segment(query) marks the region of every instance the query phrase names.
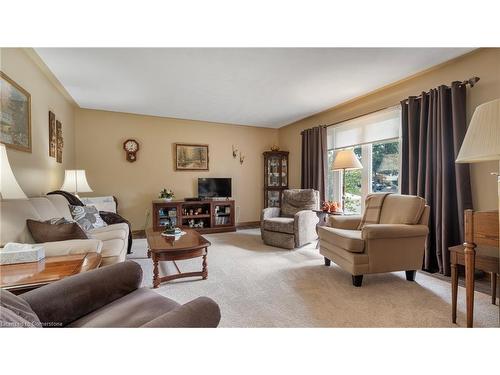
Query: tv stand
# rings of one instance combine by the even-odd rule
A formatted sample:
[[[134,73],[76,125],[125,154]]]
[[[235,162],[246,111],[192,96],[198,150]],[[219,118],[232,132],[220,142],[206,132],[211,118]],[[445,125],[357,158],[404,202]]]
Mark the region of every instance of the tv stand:
[[[230,232],[236,230],[235,221],[235,200],[225,199],[221,200],[207,199],[195,200],[182,200],[168,201],[161,199],[154,200],[152,203],[153,213],[153,227],[154,231],[162,231],[165,225],[169,222],[182,229],[189,228],[194,229],[201,233],[209,233]]]

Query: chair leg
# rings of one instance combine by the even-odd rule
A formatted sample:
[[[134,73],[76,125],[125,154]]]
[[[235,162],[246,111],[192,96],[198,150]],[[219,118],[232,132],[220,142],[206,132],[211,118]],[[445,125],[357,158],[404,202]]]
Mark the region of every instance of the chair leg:
[[[491,281],[491,300],[492,304],[496,305],[496,298],[497,280],[497,274],[495,273],[490,273]]]
[[[415,279],[416,274],[416,270],[410,270],[408,271],[409,270],[405,271],[406,275],[406,279],[409,281],[414,281]]]
[[[325,266],[329,267],[331,263],[331,260],[325,257],[324,256],[324,260]]]
[[[352,282],[355,287],[361,287],[363,278],[363,275],[352,275]]]

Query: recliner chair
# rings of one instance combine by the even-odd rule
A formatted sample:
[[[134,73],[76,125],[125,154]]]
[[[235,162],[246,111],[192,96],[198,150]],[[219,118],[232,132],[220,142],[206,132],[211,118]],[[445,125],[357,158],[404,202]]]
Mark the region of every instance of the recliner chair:
[[[290,249],[300,247],[317,239],[316,225],[320,221],[317,215],[313,210],[319,210],[319,192],[312,189],[290,189],[283,191],[283,195],[281,209],[276,207],[265,208],[262,213],[261,220],[261,236],[265,244]]]
[[[428,231],[428,224],[430,209],[425,203],[424,199],[416,196],[391,194],[384,199],[380,213],[379,224],[365,224],[362,229],[358,229],[362,216],[329,216],[329,226],[318,228],[320,252],[324,257],[326,267],[332,261],[345,270],[351,273],[353,285],[357,287],[361,286],[364,274],[381,273],[397,271],[406,271],[407,280],[414,281],[416,270],[422,267],[424,253]]]

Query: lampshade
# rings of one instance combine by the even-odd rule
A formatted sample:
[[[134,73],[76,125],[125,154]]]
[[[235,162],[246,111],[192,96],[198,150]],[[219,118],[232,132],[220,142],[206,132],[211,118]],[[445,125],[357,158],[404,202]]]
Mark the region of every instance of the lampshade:
[[[2,199],[26,199],[27,197],[19,185],[14,175],[9,162],[7,155],[6,148],[4,144],[0,144],[0,195]]]
[[[89,185],[86,178],[86,174],[85,170],[65,170],[65,175],[64,182],[60,190],[66,191],[77,194],[83,192],[91,192],[93,191]]]
[[[331,169],[333,170],[356,169],[363,169],[362,165],[359,161],[352,149],[338,151],[332,164]]]
[[[500,160],[500,98],[492,101],[479,105],[474,112],[456,161],[458,163],[473,163],[494,160]]]

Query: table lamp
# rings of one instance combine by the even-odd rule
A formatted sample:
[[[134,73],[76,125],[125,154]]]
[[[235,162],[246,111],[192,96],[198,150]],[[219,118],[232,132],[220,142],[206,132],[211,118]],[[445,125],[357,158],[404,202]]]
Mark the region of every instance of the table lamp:
[[[475,163],[496,160],[500,160],[500,98],[492,101],[479,105],[474,112],[456,161],[458,163]],[[468,316],[467,321],[468,328],[472,326],[472,315],[474,300],[473,292],[474,280],[475,256],[475,245],[466,240],[464,252],[466,268],[465,276],[466,280],[466,300]],[[497,173],[498,193],[500,199],[500,179]],[[471,288],[472,292],[468,292]]]
[[[362,165],[359,161],[352,149],[348,149],[346,150],[342,150],[338,151],[332,164],[331,169],[334,170],[342,170],[343,175],[342,184],[342,209],[345,213],[345,170],[363,169]]]
[[[27,199],[27,197],[19,185],[14,175],[9,162],[6,150],[6,146],[4,144],[0,144],[0,199]]]
[[[89,185],[86,178],[86,174],[85,170],[65,170],[65,175],[64,182],[60,189],[61,190],[73,193],[78,197],[78,193],[91,192],[93,191]]]

